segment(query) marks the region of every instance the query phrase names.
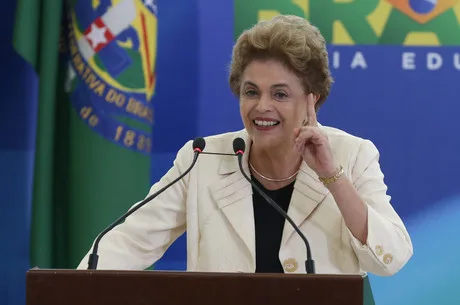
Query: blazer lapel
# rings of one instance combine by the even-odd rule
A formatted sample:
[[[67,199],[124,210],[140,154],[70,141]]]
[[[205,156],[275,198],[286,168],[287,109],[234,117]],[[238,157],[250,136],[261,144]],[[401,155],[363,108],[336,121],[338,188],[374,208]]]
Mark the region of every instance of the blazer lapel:
[[[294,186],[294,189],[288,211],[288,214],[297,226],[300,226],[315,210],[324,199],[329,192],[327,188],[320,182],[316,173],[303,161]],[[295,231],[289,222],[286,221],[284,227],[282,238],[281,245],[285,244]]]
[[[232,156],[223,156],[218,172],[219,178],[213,183],[209,187],[211,194],[217,205],[225,216],[238,236],[240,237],[246,246],[252,258],[255,263],[255,237],[254,218],[252,194],[252,186],[244,177],[240,171],[237,158]],[[250,175],[248,167],[248,160],[250,144],[248,135],[244,131],[236,135],[244,139],[246,143],[246,151],[242,159],[243,169],[248,176]],[[230,149],[233,143],[228,143]],[[229,149],[228,153],[234,153]]]
[[[254,263],[255,261],[255,239],[254,216],[252,195],[253,193],[251,184],[243,177],[240,171],[237,158],[232,156],[223,156],[218,171],[218,179],[213,183],[209,187],[211,194],[217,205],[225,216],[238,236],[242,239],[250,254]],[[298,227],[310,216],[329,193],[328,189],[320,182],[316,173],[304,163],[303,161],[297,177],[288,212],[288,214]],[[246,151],[242,159],[243,169],[248,176],[250,175],[248,163],[248,159],[250,147],[250,140],[247,132],[244,130],[236,135],[244,139],[246,144]],[[281,246],[286,243],[295,231],[290,224],[286,221],[284,226],[281,244]],[[228,143],[229,148],[227,153],[233,153],[232,147],[232,143]]]

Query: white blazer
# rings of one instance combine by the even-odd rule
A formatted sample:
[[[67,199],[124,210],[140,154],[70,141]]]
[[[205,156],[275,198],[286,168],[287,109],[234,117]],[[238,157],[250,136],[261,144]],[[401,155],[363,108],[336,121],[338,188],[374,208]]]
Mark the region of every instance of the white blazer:
[[[167,248],[182,234],[187,230],[187,270],[213,272],[255,272],[255,235],[251,184],[241,174],[236,157],[215,155],[200,155],[194,168],[188,175],[152,201],[134,213],[123,223],[103,237],[100,243],[98,269],[143,270],[162,257]],[[413,254],[413,247],[408,233],[402,221],[390,204],[390,199],[378,161],[380,155],[372,142],[351,135],[337,129],[321,126],[327,132],[335,159],[344,167],[345,173],[357,189],[362,198],[368,205],[368,245],[362,245],[349,231],[333,197],[318,179],[317,175],[303,162],[296,180],[288,214],[300,228],[309,240],[317,273],[327,274],[356,274],[366,272],[382,275],[392,275],[401,269]],[[286,273],[305,273],[306,248],[303,242],[287,221],[283,232],[279,255],[279,259]],[[250,140],[246,130],[207,137],[205,151],[233,153],[233,138],[240,137],[246,141],[246,152],[243,158],[243,168],[249,175],[248,164]],[[150,190],[149,196],[177,177],[189,167],[193,159],[192,142],[188,141],[179,151],[172,167]],[[78,269],[87,269],[88,253],[79,264]]]

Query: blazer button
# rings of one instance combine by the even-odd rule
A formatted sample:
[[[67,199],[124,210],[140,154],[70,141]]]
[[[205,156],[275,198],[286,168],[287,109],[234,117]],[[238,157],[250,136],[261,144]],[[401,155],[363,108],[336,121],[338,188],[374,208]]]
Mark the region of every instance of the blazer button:
[[[283,264],[286,272],[295,272],[298,268],[298,262],[293,258],[289,258],[285,260],[284,260]]]
[[[378,256],[382,255],[383,253],[383,249],[381,245],[377,245],[375,248],[375,251]]]
[[[384,255],[383,258],[383,262],[386,264],[390,264],[392,262],[393,258],[394,257],[390,254],[388,253]]]

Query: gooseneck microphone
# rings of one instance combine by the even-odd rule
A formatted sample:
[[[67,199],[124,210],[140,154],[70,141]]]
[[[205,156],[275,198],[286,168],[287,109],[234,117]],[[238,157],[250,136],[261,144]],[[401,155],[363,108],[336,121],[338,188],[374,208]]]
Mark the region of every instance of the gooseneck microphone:
[[[309,242],[305,236],[294,222],[280,206],[272,199],[260,189],[260,187],[253,182],[247,175],[244,171],[242,167],[242,158],[245,151],[245,141],[241,138],[236,138],[233,142],[233,149],[238,158],[238,162],[240,170],[245,178],[256,190],[268,203],[288,221],[304,242],[306,247],[307,255],[307,259],[305,263],[306,272],[310,274],[315,274],[315,264],[312,258]]]
[[[199,137],[193,141],[193,145],[194,157],[192,163],[187,170],[174,180],[162,188],[158,191],[146,198],[137,205],[124,214],[116,220],[101,232],[97,237],[94,243],[92,252],[89,256],[88,263],[88,270],[93,270],[97,269],[98,257],[98,248],[101,238],[111,230],[122,222],[129,216],[150,201],[162,193],[189,173],[194,166],[200,153],[205,149],[206,143],[204,139]]]

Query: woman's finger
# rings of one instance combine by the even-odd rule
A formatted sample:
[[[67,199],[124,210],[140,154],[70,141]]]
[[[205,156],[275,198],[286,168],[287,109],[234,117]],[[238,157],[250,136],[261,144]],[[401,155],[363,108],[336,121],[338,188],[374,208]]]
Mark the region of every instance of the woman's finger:
[[[308,120],[307,124],[310,126],[318,126],[317,118],[315,108],[315,96],[311,92],[307,97],[307,109],[308,113],[307,114]]]

